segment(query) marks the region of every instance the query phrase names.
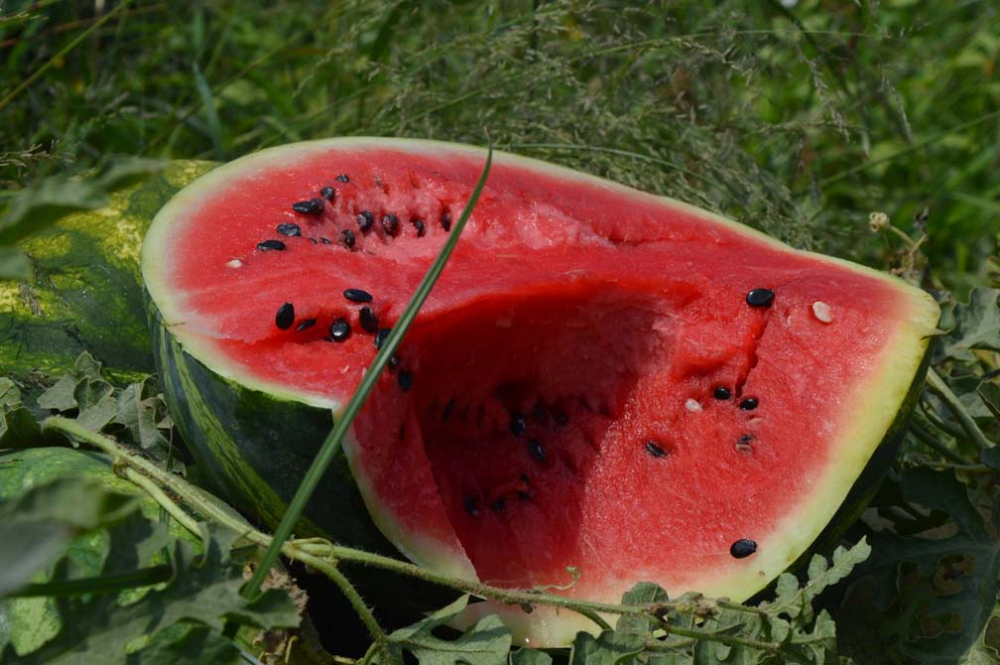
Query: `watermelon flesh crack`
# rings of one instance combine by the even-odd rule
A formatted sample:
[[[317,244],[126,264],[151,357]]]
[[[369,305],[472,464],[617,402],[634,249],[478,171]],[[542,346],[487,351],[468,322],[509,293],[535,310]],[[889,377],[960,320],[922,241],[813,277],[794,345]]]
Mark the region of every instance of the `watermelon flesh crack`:
[[[937,320],[937,307],[926,294],[886,275],[830,258],[798,251],[710,213],[540,162],[499,154],[482,197],[445,272],[398,351],[398,366],[385,374],[354,424],[344,450],[368,509],[382,532],[411,559],[456,575],[508,587],[560,586],[566,595],[614,602],[638,580],[655,580],[675,596],[689,589],[742,600],[762,588],[805,551],[832,517],[892,424],[914,379]],[[420,141],[344,139],[285,147],[238,160],[190,186],[157,216],[143,249],[143,271],[153,304],[171,340],[210,371],[279,405],[284,401],[340,410],[376,353],[373,334],[361,326],[360,307],[371,307],[381,327],[392,327],[447,236],[448,219],[457,219],[483,164],[481,151]],[[276,446],[307,456],[321,441],[295,439],[295,422],[273,422],[265,431],[207,441],[203,423],[177,417],[197,456],[259,459]],[[563,644],[588,623],[572,613],[492,607],[531,645]],[[235,462],[215,479],[229,488],[248,487],[239,475],[261,477],[286,501],[297,482],[296,474]],[[337,192],[319,214],[301,214],[290,207],[332,185]],[[330,324],[341,317],[352,326],[347,341],[331,342]],[[747,304],[753,289],[770,289],[775,299],[767,307]],[[740,539],[754,540],[758,550],[738,559],[729,549]],[[292,326],[276,326],[276,314],[286,303],[295,306]],[[342,293],[361,288],[374,296],[371,303],[351,302]],[[203,385],[204,412],[222,402]],[[276,234],[278,224],[296,224],[301,235]],[[361,213],[372,213],[371,229],[359,227]],[[264,240],[280,240],[285,249],[260,248]],[[353,248],[340,241],[346,229],[355,235]]]

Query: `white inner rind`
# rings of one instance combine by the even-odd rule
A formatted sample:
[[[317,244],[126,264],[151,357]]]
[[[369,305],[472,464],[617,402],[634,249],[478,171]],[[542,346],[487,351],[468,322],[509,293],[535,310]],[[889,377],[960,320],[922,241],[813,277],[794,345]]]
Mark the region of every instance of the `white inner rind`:
[[[756,554],[752,566],[719,574],[707,569],[695,589],[668,589],[673,597],[690,590],[740,601],[751,596],[772,581],[808,548],[835,514],[845,496],[888,431],[912,384],[938,320],[939,308],[928,294],[884,273],[840,259],[793,249],[762,233],[738,223],[679,201],[646,193],[606,180],[529,158],[495,152],[494,163],[536,171],[576,184],[606,189],[698,217],[707,223],[718,224],[762,245],[866,275],[891,286],[907,304],[907,312],[886,344],[881,365],[870,372],[870,380],[854,386],[839,415],[840,437],[829,445],[830,456],[823,471],[810,480],[812,491],[765,537],[770,546]],[[260,378],[216,354],[211,340],[186,330],[184,302],[171,290],[169,248],[183,234],[185,223],[211,193],[255,173],[296,163],[300,159],[339,150],[388,149],[433,157],[462,155],[485,161],[487,151],[475,147],[423,140],[372,138],[338,138],[283,146],[255,153],[214,170],[179,193],[156,216],[143,246],[142,269],[147,288],[169,329],[186,351],[218,374],[249,387],[284,398],[339,412],[348,397],[312,394]],[[379,528],[407,556],[417,563],[468,580],[477,580],[476,573],[464,551],[456,551],[454,543],[442,543],[406,529],[385,506],[358,467],[358,445],[351,434],[344,446],[365,502]],[[576,631],[595,627],[574,612],[546,611],[531,615],[491,605],[490,610],[500,610],[522,644],[543,646],[569,643]],[[606,580],[606,593],[592,600],[614,602],[638,580]],[[481,613],[488,608],[477,608],[470,613]]]

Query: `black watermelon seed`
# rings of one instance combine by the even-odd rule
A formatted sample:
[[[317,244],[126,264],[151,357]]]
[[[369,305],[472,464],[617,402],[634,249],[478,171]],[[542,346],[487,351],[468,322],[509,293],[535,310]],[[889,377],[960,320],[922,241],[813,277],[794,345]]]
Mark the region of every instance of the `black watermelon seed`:
[[[714,389],[713,394],[714,398],[718,400],[726,400],[730,399],[732,395],[730,390],[723,386],[719,386]]]
[[[311,244],[318,244],[317,240],[315,238],[311,237],[307,238],[313,243]]]
[[[321,196],[326,200],[332,202],[334,199],[336,194],[334,188],[330,186],[325,186],[320,191]]]
[[[511,414],[509,426],[511,434],[517,437],[523,436],[526,430],[527,424],[523,414],[515,412]]]
[[[739,408],[743,410],[750,411],[756,409],[758,405],[758,400],[752,397],[748,397],[740,402]]]
[[[442,228],[446,231],[450,231],[452,222],[451,215],[447,212],[443,212],[441,215],[440,220]]]
[[[732,544],[730,548],[730,553],[733,558],[740,559],[748,557],[757,551],[757,544],[754,540],[746,539],[739,539]]]
[[[538,401],[534,406],[532,412],[533,418],[538,422],[543,424],[547,422],[549,414],[549,412],[546,406],[542,401]]]
[[[517,497],[521,500],[531,500],[532,496],[531,492],[522,490],[518,490],[517,493]]]
[[[341,231],[341,243],[346,247],[350,249],[354,247],[356,243],[356,237],[353,231],[349,229],[345,229]]]
[[[558,426],[565,426],[568,422],[568,415],[563,411],[559,409],[553,410],[553,416]]]
[[[529,439],[527,443],[527,449],[532,458],[539,462],[544,462],[546,458],[546,453],[544,447],[538,439]]]
[[[382,328],[375,334],[374,341],[374,346],[378,351],[390,334],[392,330],[391,328]]]
[[[333,342],[344,342],[351,336],[351,328],[349,322],[343,318],[337,318],[332,323],[330,329],[330,336]]]
[[[389,370],[392,370],[396,368],[400,365],[401,361],[400,357],[395,353],[390,356],[388,363]]]
[[[660,458],[664,457],[668,454],[663,448],[654,441],[650,440],[645,443],[645,448],[649,454],[655,457]]]
[[[341,174],[336,177],[336,180],[343,183],[348,183],[351,181],[350,180],[349,176],[345,174]]]
[[[302,331],[307,329],[315,325],[317,321],[314,317],[303,321],[296,326],[296,331]]]
[[[282,251],[286,249],[285,243],[279,240],[271,239],[264,241],[257,244],[257,249],[264,251],[269,251],[273,250],[278,251]]]
[[[475,497],[467,497],[464,502],[464,506],[466,511],[472,516],[478,516],[479,512],[479,503]]]
[[[277,225],[277,231],[279,234],[291,237],[297,236],[301,236],[301,229],[297,224],[291,223],[282,223]]]
[[[527,603],[522,603],[520,606],[523,612],[527,614],[529,614],[533,612],[533,607],[531,604]]]
[[[286,302],[278,308],[275,318],[275,323],[278,328],[282,330],[288,330],[294,322],[295,317],[293,304]]]
[[[413,219],[412,223],[415,228],[417,233],[417,237],[423,237],[426,232],[425,225],[423,221],[418,219]]]
[[[366,210],[358,213],[356,217],[359,226],[362,232],[368,232],[374,223],[374,216],[372,212]]]
[[[361,326],[366,332],[375,333],[379,330],[379,324],[378,317],[370,307],[365,306],[360,309],[359,315]]]
[[[323,244],[328,245],[332,244],[329,238],[322,237],[321,236],[320,241]]]
[[[739,438],[738,445],[745,446],[749,446],[753,440],[753,436],[749,434],[744,434]]]
[[[301,214],[316,216],[320,215],[324,211],[325,203],[322,198],[313,198],[306,200],[300,201],[292,204],[292,210]]]
[[[414,378],[411,372],[404,371],[400,371],[397,377],[398,383],[401,390],[405,392],[409,391],[413,384]]]
[[[373,301],[373,296],[369,293],[361,289],[349,288],[344,291],[343,294],[345,298],[353,302],[364,303]]]
[[[499,512],[505,512],[506,503],[504,498],[499,498],[495,500],[489,505],[492,511]]]
[[[773,302],[775,295],[772,290],[763,288],[758,288],[749,291],[746,297],[747,304],[753,307],[769,307]]]
[[[453,398],[446,403],[443,409],[441,417],[443,421],[449,418],[454,407],[455,402]]]
[[[398,235],[399,225],[398,217],[393,214],[384,214],[381,219],[381,225],[384,232],[390,236],[394,236]]]

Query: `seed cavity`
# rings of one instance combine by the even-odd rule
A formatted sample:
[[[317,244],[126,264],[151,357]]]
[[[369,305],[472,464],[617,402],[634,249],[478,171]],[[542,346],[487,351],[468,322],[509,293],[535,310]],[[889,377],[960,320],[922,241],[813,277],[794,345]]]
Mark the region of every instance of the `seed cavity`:
[[[336,177],[337,182],[338,181],[344,183],[349,183],[350,179],[348,175],[344,174],[341,174]]]
[[[568,422],[568,416],[565,412],[560,409],[554,409],[553,412],[553,416],[555,420],[557,425],[561,426],[565,426]]]
[[[398,216],[388,213],[381,217],[381,225],[384,232],[390,236],[395,236],[398,234],[399,226]]]
[[[322,198],[330,202],[334,201],[336,193],[333,187],[329,186],[324,186],[320,191]]]
[[[692,398],[688,398],[685,402],[685,407],[687,411],[694,412],[702,412],[703,408],[700,402]]]
[[[746,296],[746,303],[752,307],[768,307],[773,303],[775,296],[774,292],[772,290],[764,288],[757,288],[748,292]]]
[[[347,300],[354,302],[363,303],[371,302],[373,300],[373,296],[369,293],[361,289],[353,288],[348,288],[342,293]]]
[[[345,229],[341,231],[340,238],[341,244],[350,249],[354,247],[356,243],[356,237],[353,231],[349,229]]]
[[[738,539],[730,547],[730,553],[733,558],[738,559],[747,558],[756,552],[758,546],[755,540],[748,539]]]
[[[465,509],[468,514],[475,517],[479,515],[479,504],[478,500],[474,497],[470,497],[465,498],[464,505]]]
[[[505,512],[506,508],[506,503],[505,499],[501,497],[493,501],[490,505],[490,509],[494,511],[500,513]]]
[[[814,316],[817,320],[823,323],[831,323],[833,320],[831,307],[826,303],[821,301],[817,301],[812,304],[811,309]]]
[[[365,210],[357,213],[356,219],[360,229],[363,232],[368,232],[374,224],[374,216],[372,212]]]
[[[349,322],[345,319],[339,317],[333,321],[330,328],[330,337],[332,341],[340,343],[345,341],[351,336],[351,328]]]
[[[291,223],[282,223],[277,225],[276,229],[279,234],[290,237],[301,236],[301,230],[298,224]]]
[[[301,321],[296,327],[296,331],[300,332],[305,330],[315,325],[317,321],[316,317]]]
[[[758,400],[752,397],[748,397],[740,402],[739,407],[741,410],[750,411],[755,410],[758,406]]]
[[[278,308],[275,318],[276,327],[282,330],[286,330],[293,325],[295,316],[293,304],[286,302]]]
[[[388,363],[389,370],[393,370],[399,366],[401,362],[399,355],[394,353],[390,357]]]
[[[423,221],[419,219],[415,219],[411,221],[417,233],[417,237],[422,237],[425,235],[426,231],[425,225]]]
[[[751,444],[753,440],[753,436],[749,434],[743,434],[738,440],[735,446],[736,450],[740,452],[747,453],[752,451]]]
[[[392,328],[381,328],[375,335],[373,343],[376,350],[379,350],[392,331]]]
[[[234,259],[226,263],[226,266],[230,268],[240,268],[243,264],[241,260],[237,259]]]
[[[325,206],[325,202],[323,198],[312,198],[306,200],[300,201],[292,204],[292,210],[301,214],[313,216],[319,216],[323,211]]]
[[[313,244],[318,244],[318,242],[315,238],[311,237],[308,237],[309,241]]]
[[[405,392],[409,391],[413,384],[414,378],[412,373],[405,371],[400,371],[397,377],[398,384],[402,391]]]
[[[529,439],[527,442],[527,449],[530,456],[538,462],[544,462],[546,459],[546,452],[541,442],[537,439]]]
[[[441,418],[443,420],[447,420],[451,414],[455,404],[455,400],[453,398],[448,400],[444,407],[442,411]]]
[[[511,414],[509,426],[511,434],[517,437],[523,436],[526,430],[527,426],[526,420],[523,414],[515,412]]]
[[[718,400],[729,400],[732,396],[731,391],[727,388],[723,386],[719,386],[714,389],[713,393],[713,397]]]
[[[653,440],[648,440],[645,444],[645,448],[648,453],[654,457],[658,458],[662,458],[667,455],[667,451]]]
[[[366,332],[375,333],[379,330],[379,324],[378,317],[370,307],[365,306],[360,309],[359,315],[361,326]]]
[[[452,220],[450,213],[446,212],[442,212],[440,218],[440,222],[442,227],[446,232],[451,230]]]
[[[532,410],[532,415],[535,420],[540,423],[543,424],[547,422],[549,415],[548,407],[541,401],[537,401]]]
[[[320,242],[325,245],[330,245],[332,244],[329,238],[324,237],[320,237]]]
[[[279,240],[270,239],[265,241],[264,241],[257,244],[257,249],[261,251],[284,251],[286,247],[285,243]]]

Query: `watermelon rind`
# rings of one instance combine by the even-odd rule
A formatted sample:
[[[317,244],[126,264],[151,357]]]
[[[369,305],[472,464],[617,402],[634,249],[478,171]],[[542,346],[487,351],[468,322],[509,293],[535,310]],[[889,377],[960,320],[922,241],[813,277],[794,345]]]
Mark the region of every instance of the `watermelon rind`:
[[[0,280],[0,375],[20,375],[37,371],[52,376],[72,370],[77,356],[85,350],[101,362],[110,376],[132,379],[155,370],[146,315],[139,260],[143,236],[155,214],[178,190],[216,166],[211,162],[179,160],[166,163],[164,169],[133,185],[111,194],[108,205],[100,209],[71,213],[53,225],[27,237],[20,245],[33,262],[34,274],[31,280]]]
[[[276,523],[333,420],[341,414],[347,396],[331,396],[292,389],[263,379],[214,352],[213,341],[185,325],[184,303],[169,287],[170,258],[162,249],[170,246],[185,220],[207,196],[229,184],[322,152],[389,148],[416,156],[454,154],[485,160],[484,149],[432,141],[354,137],[294,144],[265,150],[218,168],[183,190],[158,213],[143,246],[142,268],[151,301],[157,363],[164,378],[168,403],[182,434],[214,485],[237,505],[267,524]],[[840,406],[841,430],[829,447],[837,456],[812,480],[806,498],[774,528],[767,548],[754,556],[751,574],[735,568],[706,578],[699,592],[741,600],[751,597],[799,559],[832,524],[841,525],[859,506],[843,504],[852,486],[851,501],[869,496],[886,470],[889,456],[875,451],[892,451],[900,425],[919,385],[930,339],[935,333],[940,309],[928,294],[888,274],[839,259],[793,249],[753,229],[689,205],[547,163],[505,153],[494,153],[494,164],[516,166],[589,187],[599,188],[701,218],[708,226],[719,225],[755,243],[843,268],[879,281],[896,293],[903,312],[885,347],[889,350]],[[382,534],[413,561],[465,579],[477,579],[465,553],[403,527],[383,505],[356,461],[357,441],[349,433],[342,452],[306,512],[305,530],[316,528],[337,537],[346,530],[356,543],[372,543],[358,511],[360,504],[347,470],[351,468],[361,498]],[[593,630],[594,626],[575,613],[553,610],[526,613],[490,606],[500,612],[522,643],[539,646],[567,644],[578,630]],[[255,426],[249,428],[240,419],[250,417]]]

